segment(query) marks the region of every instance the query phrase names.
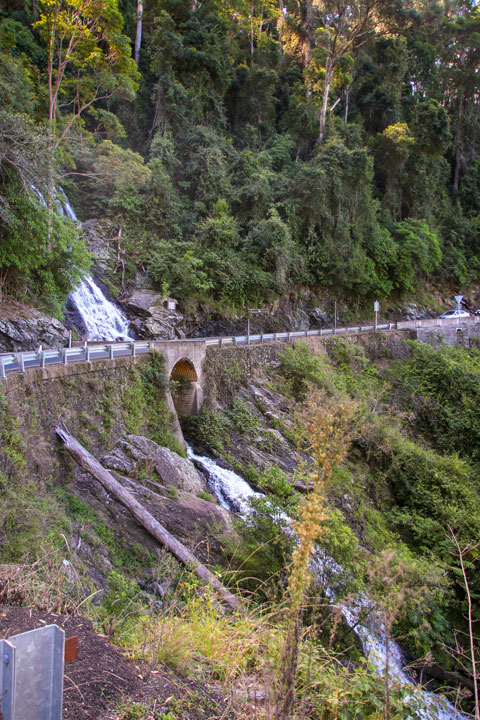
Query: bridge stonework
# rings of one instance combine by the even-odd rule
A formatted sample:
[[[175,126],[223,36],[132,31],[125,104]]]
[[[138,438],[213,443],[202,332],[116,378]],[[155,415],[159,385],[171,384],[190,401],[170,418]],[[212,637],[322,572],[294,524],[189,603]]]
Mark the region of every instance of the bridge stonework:
[[[207,346],[204,340],[167,341],[155,341],[153,345],[154,349],[162,353],[165,357],[166,371],[168,375],[174,382],[175,386],[172,394],[169,393],[168,401],[171,408],[180,417],[187,417],[198,414],[202,405],[204,392],[203,383],[203,368]]]

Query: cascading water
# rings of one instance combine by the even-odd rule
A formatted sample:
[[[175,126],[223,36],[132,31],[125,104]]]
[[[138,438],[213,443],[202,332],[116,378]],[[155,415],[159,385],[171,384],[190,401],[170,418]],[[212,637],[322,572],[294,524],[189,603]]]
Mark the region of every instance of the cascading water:
[[[88,276],[82,280],[78,287],[70,293],[68,302],[80,317],[85,334],[87,340],[112,341],[131,339],[128,321],[119,308],[107,299],[92,277]],[[72,206],[63,190],[59,187],[56,192],[56,201],[59,214],[66,216],[75,222],[79,221]],[[38,189],[34,187],[35,192],[41,204],[45,205],[45,199]]]
[[[91,276],[87,276],[77,288],[70,293],[69,300],[78,312],[86,329],[87,339],[92,340],[112,341],[132,339],[129,334],[129,325],[128,321],[118,308],[106,298]]]
[[[408,690],[408,700],[412,713],[404,720],[413,720],[418,717],[424,720],[466,720],[466,716],[456,710],[448,701],[434,693],[428,692],[415,685],[411,678],[403,671],[403,660],[400,647],[390,639],[388,651],[389,676],[396,682],[403,684]],[[261,493],[254,491],[246,481],[233,471],[220,467],[209,457],[196,455],[188,444],[187,455],[206,475],[208,483],[217,496],[220,504],[231,511],[244,515],[252,511],[249,501],[254,498],[266,497]],[[386,666],[386,639],[384,629],[374,609],[370,614],[378,621],[369,627],[358,620],[364,610],[372,610],[372,604],[367,597],[360,595],[354,606],[339,605],[346,622],[360,639],[366,657],[380,675],[384,674]],[[319,549],[312,564],[312,569],[322,583],[328,580],[329,576],[342,573],[342,568]],[[326,593],[331,603],[335,602],[335,593],[327,588]]]

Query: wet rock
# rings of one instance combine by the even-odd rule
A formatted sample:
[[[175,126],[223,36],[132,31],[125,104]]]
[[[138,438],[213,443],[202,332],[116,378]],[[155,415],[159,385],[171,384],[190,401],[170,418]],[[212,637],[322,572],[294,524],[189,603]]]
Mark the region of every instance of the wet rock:
[[[56,319],[45,315],[33,309],[24,307],[19,304],[10,303],[0,303],[0,352],[6,352],[28,350],[35,350],[41,345],[45,348],[53,348],[64,347],[68,344],[69,334],[63,324]]]
[[[102,271],[108,269],[111,259],[110,237],[104,228],[102,228],[100,221],[96,219],[88,219],[83,224],[87,247],[89,251],[95,260],[95,267],[98,273],[102,274]]]

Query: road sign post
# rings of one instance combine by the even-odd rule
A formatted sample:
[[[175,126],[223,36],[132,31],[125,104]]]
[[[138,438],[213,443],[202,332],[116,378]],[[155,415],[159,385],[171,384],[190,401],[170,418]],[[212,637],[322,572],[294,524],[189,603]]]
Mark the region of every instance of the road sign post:
[[[463,295],[456,295],[455,298],[457,305],[457,311],[460,311],[461,309],[461,303],[463,299]]]
[[[380,305],[379,301],[375,301],[374,303],[375,321],[375,326],[374,324],[375,330],[377,330],[378,318],[378,313],[380,309]]]
[[[255,308],[251,308],[249,309],[248,310],[247,331],[247,344],[250,344],[250,318],[251,314],[258,314],[263,312],[262,309]]]

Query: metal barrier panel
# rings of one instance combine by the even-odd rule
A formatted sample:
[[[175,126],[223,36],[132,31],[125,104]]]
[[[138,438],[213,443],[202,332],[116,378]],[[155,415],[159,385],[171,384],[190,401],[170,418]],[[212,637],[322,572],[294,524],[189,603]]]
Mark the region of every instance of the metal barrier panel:
[[[14,699],[15,709],[12,720],[61,720],[62,712],[64,662],[64,631],[54,624],[17,635],[9,638],[9,642],[15,647],[15,695]]]
[[[3,720],[14,720],[15,702],[15,695],[14,691],[15,685],[15,648],[11,643],[6,640],[0,640],[0,652],[1,656],[0,665],[0,715]]]

